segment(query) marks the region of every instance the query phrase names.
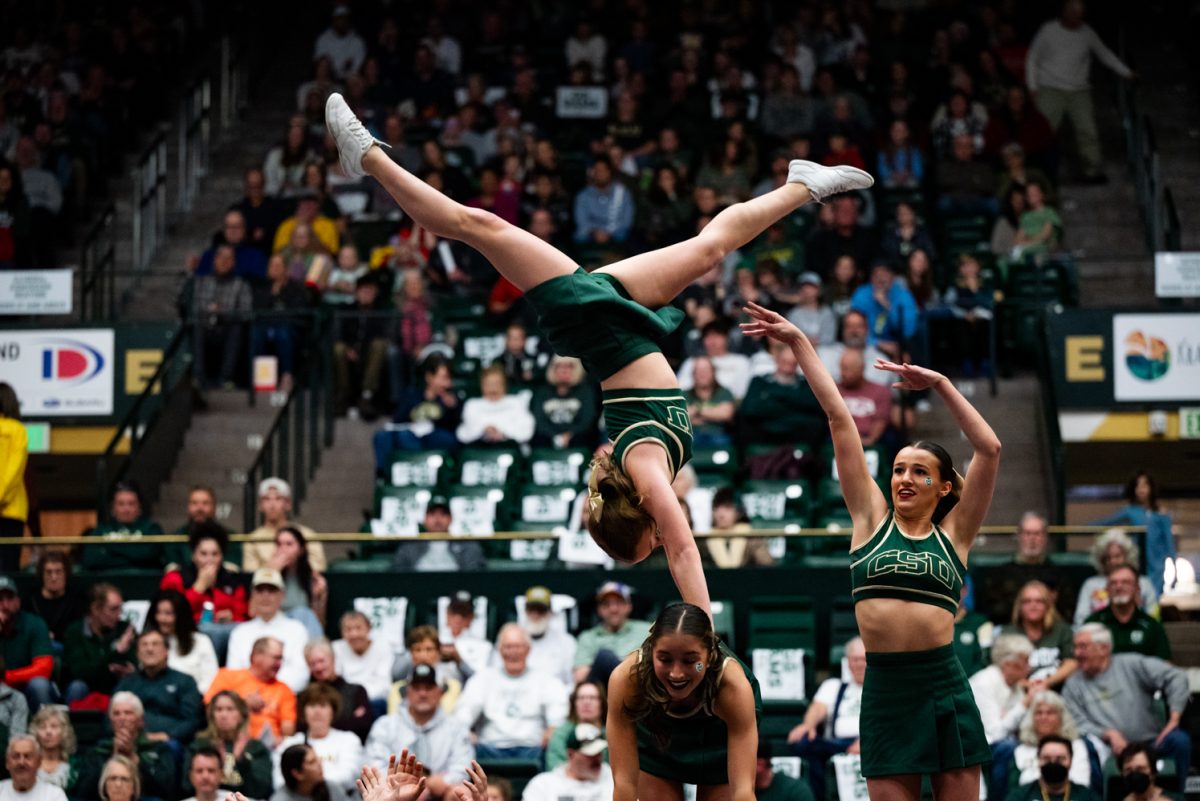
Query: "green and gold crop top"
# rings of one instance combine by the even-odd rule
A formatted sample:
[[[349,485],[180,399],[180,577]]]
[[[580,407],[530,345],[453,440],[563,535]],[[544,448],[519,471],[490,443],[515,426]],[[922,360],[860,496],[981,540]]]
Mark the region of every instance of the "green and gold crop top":
[[[693,437],[686,401],[679,389],[619,389],[603,391],[605,425],[613,445],[613,460],[625,471],[625,454],[636,444],[649,441],[661,445],[666,451],[673,479],[678,472],[692,457]]]
[[[929,534],[922,537],[913,537],[903,534],[896,525],[893,512],[889,512],[867,543],[851,552],[851,577],[854,602],[871,598],[893,598],[934,605],[956,613],[966,569],[956,553],[948,535],[934,524]]]

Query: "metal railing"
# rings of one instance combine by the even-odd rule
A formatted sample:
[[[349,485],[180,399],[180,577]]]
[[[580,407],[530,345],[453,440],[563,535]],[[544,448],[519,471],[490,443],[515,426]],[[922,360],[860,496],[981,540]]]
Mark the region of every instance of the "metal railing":
[[[136,472],[136,478],[149,503],[156,498],[159,484],[168,475],[179,450],[190,418],[192,403],[192,381],[191,326],[180,327],[163,352],[159,366],[148,380],[144,389],[117,426],[113,436],[96,465],[98,509],[106,509],[113,485]],[[168,427],[158,426],[168,410],[174,413],[175,425]]]
[[[1136,196],[1146,230],[1146,244],[1151,253],[1172,249],[1169,243],[1172,215],[1177,231],[1178,219],[1173,210],[1174,204],[1164,183],[1153,123],[1140,109],[1134,82],[1123,80],[1118,82],[1117,103],[1124,130],[1127,156],[1132,170]],[[1122,59],[1129,63],[1124,30],[1120,37],[1120,52]]]
[[[1164,244],[1164,249],[1168,251],[1182,251],[1182,236],[1180,219],[1172,191],[1168,188],[1163,189],[1163,218],[1162,223],[1164,227],[1162,233]]]
[[[1041,399],[1042,423],[1045,428],[1045,436],[1050,468],[1051,521],[1061,521],[1065,518],[1066,504],[1066,484],[1065,447],[1062,437],[1058,414],[1059,405],[1055,393],[1055,383],[1048,347],[1036,348],[1036,367],[1042,392]],[[1042,316],[1040,327],[1044,342],[1052,342],[1049,329],[1049,312]]]
[[[81,319],[85,321],[110,320],[114,318],[116,309],[115,277],[117,230],[116,206],[111,201],[103,209],[87,234],[81,247],[80,260],[80,303]]]
[[[243,524],[246,531],[254,530],[257,512],[256,489],[262,479],[271,476],[281,477],[291,485],[293,508],[297,513],[305,497],[308,485],[320,464],[322,452],[333,445],[334,435],[333,399],[334,395],[333,361],[328,318],[317,318],[308,338],[309,347],[302,351],[304,356],[295,389],[289,395],[263,440],[262,447],[246,472],[243,490]]]
[[[231,37],[225,35],[220,44],[219,85],[220,123],[222,131],[227,131],[236,123],[248,100],[248,74],[243,57],[242,49],[235,44]]]
[[[212,144],[211,115],[212,111],[211,82],[207,76],[192,82],[180,100],[177,125],[178,131],[178,153],[177,210],[181,213],[191,212],[202,180],[207,175]]]
[[[166,135],[166,127],[162,126],[150,144],[144,151],[132,173],[133,178],[132,233],[133,250],[132,255],[134,274],[139,275],[148,269],[165,238],[167,211],[166,193],[168,166]]]

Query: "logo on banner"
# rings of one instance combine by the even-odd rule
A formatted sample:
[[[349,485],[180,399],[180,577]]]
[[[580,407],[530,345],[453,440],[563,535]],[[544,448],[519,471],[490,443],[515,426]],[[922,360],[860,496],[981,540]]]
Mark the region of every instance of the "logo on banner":
[[[44,382],[51,382],[73,386],[83,384],[94,378],[103,370],[105,359],[99,350],[83,342],[63,339],[57,340],[42,341],[41,364],[41,377]]]
[[[1166,375],[1170,367],[1170,348],[1163,339],[1145,334],[1140,330],[1134,330],[1124,339],[1126,365],[1132,375],[1142,380],[1149,381],[1157,380]]]

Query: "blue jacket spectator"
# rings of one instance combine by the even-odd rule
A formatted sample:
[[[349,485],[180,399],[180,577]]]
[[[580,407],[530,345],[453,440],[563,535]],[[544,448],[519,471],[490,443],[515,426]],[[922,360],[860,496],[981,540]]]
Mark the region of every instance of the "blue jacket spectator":
[[[1145,526],[1145,572],[1160,597],[1164,589],[1164,563],[1168,558],[1174,559],[1177,554],[1172,529],[1172,518],[1158,510],[1156,486],[1152,476],[1144,472],[1138,472],[1129,480],[1124,493],[1129,505],[1101,519],[1093,521],[1092,525],[1118,525]]]
[[[607,158],[597,158],[592,165],[589,185],[579,192],[575,199],[574,210],[576,225],[574,238],[577,243],[605,244],[611,242],[621,243],[627,239],[634,221],[635,199],[632,193],[622,184],[613,180],[613,169]]]
[[[891,265],[881,262],[873,266],[870,281],[856,289],[851,299],[851,308],[862,312],[867,318],[869,326],[868,344],[877,347],[894,359],[899,358],[905,342],[911,340],[917,333],[920,313],[915,300],[910,291],[897,281]]]

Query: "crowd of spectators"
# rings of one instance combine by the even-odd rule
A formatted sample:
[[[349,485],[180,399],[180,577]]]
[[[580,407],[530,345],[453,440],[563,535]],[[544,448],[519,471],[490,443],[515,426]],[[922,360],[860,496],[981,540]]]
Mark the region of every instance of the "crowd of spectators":
[[[1092,53],[1121,76],[1130,74],[1084,22],[1082,2],[1065,3],[1060,18],[1043,24],[1042,13],[992,5],[951,13],[887,11],[859,2],[840,9],[809,4],[728,10],[691,7],[677,17],[638,0],[614,15],[602,0],[582,12],[555,5],[508,14],[457,15],[449,2],[402,22],[377,6],[338,6],[314,45],[312,75],[297,90],[295,112],[262,163],[246,170],[243,196],[231,205],[208,250],[192,259],[180,310],[204,333],[205,381],[214,386],[244,382],[250,356],[275,356],[281,388],[290,389],[318,309],[339,311],[334,326],[337,412],[436,424],[420,444],[526,443],[568,433],[596,440],[594,402],[582,403],[567,433],[545,423],[548,411],[565,420],[564,404],[545,397],[499,402],[500,397],[556,383],[543,373],[550,356],[517,292],[477,252],[412,225],[375,182],[344,177],[322,120],[325,99],[339,90],[396,162],[464,204],[487,209],[564,249],[588,269],[692,235],[723,207],[769,190],[784,180],[791,157],[856,165],[877,173],[878,188],[791,214],[691,288],[678,301],[689,314],[683,332],[663,347],[689,390],[694,360],[708,356],[717,372],[693,406],[708,436],[745,442],[742,409],[753,378],[775,373],[770,356],[736,330],[741,304],[753,299],[789,315],[825,353],[837,377],[842,349],[911,358],[969,377],[992,372],[992,308],[1008,265],[1057,250],[1065,233],[1055,206],[1060,176],[1072,174],[1054,129],[1069,116],[1085,179],[1100,179],[1086,72]],[[901,406],[862,392],[856,398],[864,433],[885,438],[904,423]],[[465,354],[464,342],[482,321],[460,311],[481,306],[503,345]],[[447,356],[451,389],[420,397],[435,355]],[[502,363],[507,383],[486,396],[480,369]],[[865,331],[845,323],[850,310],[865,316]],[[510,431],[490,425],[491,417],[517,420]],[[467,418],[467,398],[486,397]],[[728,391],[734,405],[710,401]]]
[[[886,464],[921,400],[896,394],[874,360],[915,358],[968,378],[990,371],[993,301],[1006,265],[1055,252],[1065,237],[1055,202],[1076,150],[1083,180],[1101,181],[1086,72],[1092,52],[1121,76],[1129,72],[1084,23],[1077,0],[1044,26],[1045,9],[1006,3],[914,12],[877,9],[871,4],[690,4],[670,13],[643,0],[591,2],[584,13],[560,4],[457,13],[463,4],[442,0],[401,20],[376,5],[335,6],[280,140],[249,170],[209,247],[192,259],[179,310],[204,335],[200,375],[208,386],[233,386],[249,374],[246,355],[275,357],[282,390],[299,380],[319,319],[332,319],[337,411],[392,422],[375,435],[376,469],[385,477],[393,452],[487,447],[594,448],[604,441],[597,388],[577,360],[549,353],[517,292],[478,253],[413,226],[376,184],[343,176],[322,119],[325,98],[339,90],[396,161],[463,204],[486,209],[567,251],[588,268],[677,241],[701,229],[721,208],[777,187],[793,157],[863,167],[877,175],[878,191],[844,196],[790,215],[680,296],[688,323],[663,349],[678,370],[700,449],[800,443],[825,426],[790,350],[761,347],[738,334],[740,306],[752,300],[784,313],[813,340],[846,398],[863,439]],[[102,581],[80,593],[65,555],[44,553],[30,594],[0,576],[0,720],[8,729],[7,767],[17,791],[56,786],[77,799],[215,799],[219,789],[280,801],[347,798],[358,766],[409,748],[430,768],[429,794],[442,798],[475,756],[535,761],[547,770],[526,788],[530,799],[603,789],[606,675],[647,636],[628,585],[607,581],[594,595],[598,623],[571,636],[546,587],[529,587],[518,617],[489,640],[469,592],[449,596],[443,620],[407,631],[403,648],[386,647],[364,613],[329,609],[325,550],[293,515],[291,487],[275,477],[257,487],[261,525],[242,546],[215,520],[216,496],[203,486],[189,493],[185,549],[144,542],[100,545],[160,533],[135,485],[119,485],[79,562],[92,574],[167,566],[141,627],[127,620],[121,587]],[[1191,744],[1180,725],[1188,688],[1155,615],[1161,561],[1116,532],[1097,541],[1097,576],[1079,588],[1065,585],[1049,560],[1045,518],[1031,513],[1021,521],[1012,565],[961,610],[956,635],[996,758],[987,786],[996,796],[1087,798],[1112,755],[1125,775],[1159,780],[1156,757],[1169,756],[1176,776],[1187,776]],[[0,106],[0,148],[21,170],[0,163],[0,262],[29,263],[25,224],[34,200],[82,198],[93,168],[139,119],[119,98],[159,95],[163,27],[135,8],[105,47],[68,25],[62,43],[40,49],[15,29]],[[818,798],[825,798],[826,760],[856,750],[865,648],[847,642],[845,674],[823,683],[787,738]],[[778,556],[752,538],[736,493],[726,488],[692,516],[731,536],[710,540],[705,556],[716,567],[772,564]],[[400,570],[480,570],[487,562],[477,542],[403,542],[391,558]],[[50,168],[40,147],[65,112],[90,138],[97,114],[111,126]],[[61,705],[106,712],[103,735],[81,748]],[[802,791],[771,770],[769,744],[759,753],[757,786],[764,796]],[[450,504],[437,496],[424,507],[424,531],[453,531]],[[1132,496],[1126,523],[1153,525],[1154,502]],[[1055,135],[1065,117],[1079,140],[1073,148]]]
[[[58,248],[68,242],[74,225],[84,222],[94,202],[108,195],[108,183],[126,155],[140,145],[141,137],[162,114],[169,87],[199,39],[201,17],[176,4],[154,0],[147,2],[116,2],[95,13],[72,6],[44,8],[6,6],[4,31],[0,31],[0,192],[0,269],[58,267]]]

